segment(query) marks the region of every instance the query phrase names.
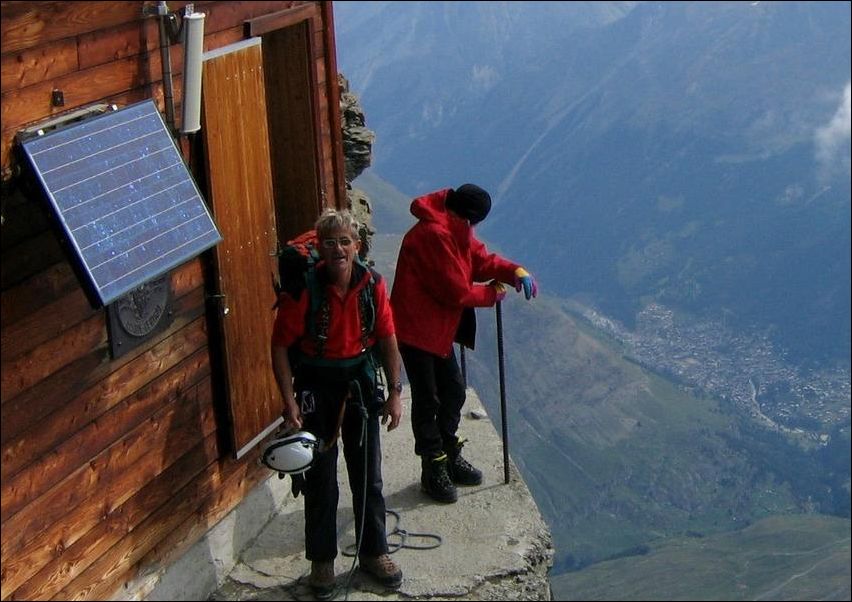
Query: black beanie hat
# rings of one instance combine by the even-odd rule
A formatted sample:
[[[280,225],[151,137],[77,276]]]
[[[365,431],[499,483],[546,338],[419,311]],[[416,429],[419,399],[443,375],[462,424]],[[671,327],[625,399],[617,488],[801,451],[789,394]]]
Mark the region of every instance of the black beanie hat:
[[[468,220],[473,226],[485,219],[489,212],[491,207],[491,198],[488,192],[478,186],[469,183],[461,186],[455,190],[450,190],[445,203],[446,207],[462,217]]]

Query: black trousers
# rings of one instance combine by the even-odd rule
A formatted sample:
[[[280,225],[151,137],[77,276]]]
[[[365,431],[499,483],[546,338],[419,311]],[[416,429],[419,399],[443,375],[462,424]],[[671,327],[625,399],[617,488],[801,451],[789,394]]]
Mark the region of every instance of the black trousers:
[[[404,363],[410,386],[412,401],[412,425],[415,442],[415,454],[426,457],[433,457],[454,448],[457,443],[457,432],[466,395],[465,385],[453,349],[449,357],[444,358],[404,344],[400,344],[400,353]]]
[[[376,557],[388,552],[386,533],[382,475],[379,414],[381,407],[376,399],[373,384],[366,378],[342,376],[332,369],[315,369],[297,375],[295,386],[303,411],[303,428],[313,433],[326,444],[334,438],[341,402],[350,390],[353,394],[346,403],[341,428],[341,439],[354,506],[356,537],[363,531],[359,551],[362,556]],[[315,454],[314,462],[305,475],[305,529],[306,559],[313,561],[332,561],[337,555],[337,513],[339,494],[337,475],[338,446],[335,442],[330,448]]]

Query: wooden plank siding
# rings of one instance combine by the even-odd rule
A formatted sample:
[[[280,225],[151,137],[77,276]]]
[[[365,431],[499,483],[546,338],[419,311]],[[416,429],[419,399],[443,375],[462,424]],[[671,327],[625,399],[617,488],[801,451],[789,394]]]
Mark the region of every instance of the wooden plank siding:
[[[0,3],[0,166],[3,170],[2,283],[0,290],[0,556],[0,600],[113,599],[136,577],[175,560],[271,473],[257,464],[257,447],[236,461],[228,441],[228,400],[216,371],[221,353],[217,309],[210,296],[215,290],[215,253],[206,253],[174,269],[169,278],[173,299],[170,326],[116,360],[110,354],[106,310],[90,305],[50,215],[22,176],[23,170],[14,151],[14,136],[23,128],[94,103],[125,105],[151,98],[165,111],[158,20],[143,15],[143,6],[155,7],[157,2],[63,1]],[[309,15],[314,113],[310,116],[318,132],[314,156],[324,205],[343,206],[345,200],[340,127],[330,1],[194,1],[195,10],[206,13],[204,50],[215,50],[249,37],[249,21],[264,22],[272,32],[282,14]],[[179,120],[182,91],[182,44],[170,44],[175,114]],[[197,141],[183,139],[178,142],[197,182],[206,182],[204,167],[193,155]],[[52,91],[62,90],[65,106],[52,106]],[[168,2],[171,11],[180,11],[188,2]]]
[[[198,286],[176,300],[174,305],[175,319],[171,327],[162,334],[163,338],[158,344],[156,338],[139,348],[140,355],[128,354],[114,361],[110,360],[107,348],[99,347],[96,354],[88,353],[68,363],[68,369],[58,371],[33,388],[33,394],[25,393],[2,405],[2,489],[5,495],[7,479],[66,437],[72,435],[79,426],[109,410],[131,391],[148,382],[158,373],[169,368],[182,346],[192,344],[191,333],[183,332],[185,325],[204,314],[203,290]],[[52,430],[45,429],[41,421],[51,416]],[[206,342],[206,335],[195,334],[195,338]]]
[[[32,74],[45,72],[44,78],[33,75],[26,85],[4,90],[0,96],[2,114],[2,167],[8,167],[11,161],[8,152],[15,133],[24,126],[57,114],[98,102],[104,102],[124,92],[161,83],[159,37],[156,20],[142,17],[142,2],[55,2],[13,3],[0,3],[3,10],[2,36],[4,75],[8,64],[27,63]],[[222,40],[210,36],[234,27],[243,28],[244,20],[293,6],[294,2],[196,2],[197,10],[205,12],[205,51],[223,46]],[[51,43],[71,36],[76,38],[73,45],[61,47],[63,51],[78,55],[78,69],[49,78],[50,70],[41,65],[50,59],[38,61],[39,52],[20,45],[38,39]],[[182,70],[182,45],[173,43],[170,48],[172,70],[175,86],[180,85]],[[93,31],[91,20],[96,19],[102,10],[104,19],[115,27]],[[54,89],[63,91],[66,103],[61,107],[51,106],[51,95]],[[180,9],[186,2],[169,3],[172,10]],[[24,11],[20,4],[37,6]],[[21,56],[24,50],[30,51],[26,57]],[[138,99],[151,97],[150,92]],[[7,12],[13,16],[7,20]]]

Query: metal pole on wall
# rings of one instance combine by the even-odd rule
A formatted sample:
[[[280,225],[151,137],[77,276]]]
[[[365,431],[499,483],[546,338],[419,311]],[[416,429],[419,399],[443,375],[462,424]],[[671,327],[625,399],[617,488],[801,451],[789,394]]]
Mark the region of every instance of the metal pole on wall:
[[[171,134],[174,135],[175,129],[173,90],[170,50],[171,33],[175,17],[169,10],[166,2],[162,1],[158,3],[157,9],[159,18],[159,27],[161,62],[163,87],[164,93],[164,101],[166,116],[166,123]]]
[[[499,376],[501,411],[501,421],[503,448],[504,474],[504,483],[509,484],[509,461],[508,438],[507,415],[504,357],[502,317],[502,310],[501,301],[496,302],[497,342]]]

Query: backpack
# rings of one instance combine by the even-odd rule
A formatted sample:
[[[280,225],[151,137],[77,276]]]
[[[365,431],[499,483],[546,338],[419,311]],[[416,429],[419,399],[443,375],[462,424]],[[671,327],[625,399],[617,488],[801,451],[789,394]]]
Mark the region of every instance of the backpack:
[[[273,278],[273,285],[277,296],[284,292],[296,299],[305,287],[314,288],[316,284],[315,266],[320,259],[317,249],[317,240],[315,230],[310,230],[287,242],[286,246],[278,251],[278,279]],[[278,306],[277,301],[274,307]]]
[[[320,260],[316,230],[310,230],[289,241],[278,253],[278,266],[279,276],[277,281],[273,279],[273,285],[278,299],[282,293],[297,299],[305,289],[309,297],[308,311],[306,317],[306,333],[313,339],[318,358],[322,361],[330,323],[330,309],[325,292],[325,287],[316,268]],[[381,277],[357,256],[353,268],[360,279],[363,270],[367,270],[370,275],[369,283],[359,291],[359,306],[362,344],[364,351],[368,351],[368,340],[375,327],[376,316],[374,287]],[[300,354],[294,354],[298,347],[294,345],[291,349],[291,365],[305,358]],[[277,301],[273,308],[279,306]]]

